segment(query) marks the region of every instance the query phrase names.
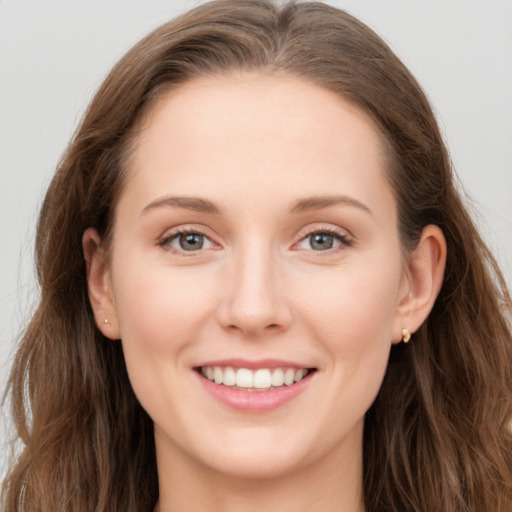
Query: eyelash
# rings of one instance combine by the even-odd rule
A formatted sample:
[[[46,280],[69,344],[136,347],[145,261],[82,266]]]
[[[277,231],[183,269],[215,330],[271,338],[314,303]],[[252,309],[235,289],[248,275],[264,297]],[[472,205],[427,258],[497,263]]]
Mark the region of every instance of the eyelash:
[[[217,245],[205,234],[199,229],[185,228],[179,228],[167,235],[158,241],[158,246],[162,247],[164,250],[168,251],[187,257],[192,257],[197,255],[197,253],[202,252],[201,250],[193,251],[189,251],[176,249],[170,245],[173,240],[181,236],[186,235],[199,235],[210,241],[212,244]]]
[[[316,234],[327,234],[333,236],[336,240],[340,242],[340,246],[320,251],[312,251],[318,256],[331,256],[339,251],[345,250],[353,245],[353,240],[351,240],[347,234],[341,232],[331,227],[324,226],[316,229],[310,230],[300,234],[300,240],[293,245],[295,246],[310,237]]]
[[[321,227],[319,228],[301,233],[299,241],[294,244],[294,247],[308,238],[316,234],[327,234],[333,236],[336,240],[340,242],[340,246],[320,251],[311,250],[320,256],[327,255],[331,255],[336,252],[343,250],[353,245],[353,241],[345,234],[331,227]],[[194,256],[203,251],[200,249],[195,251],[177,250],[169,244],[178,237],[185,235],[198,235],[202,236],[208,240],[214,245],[218,245],[199,229],[179,228],[178,229],[160,239],[157,245],[168,251],[187,257]]]

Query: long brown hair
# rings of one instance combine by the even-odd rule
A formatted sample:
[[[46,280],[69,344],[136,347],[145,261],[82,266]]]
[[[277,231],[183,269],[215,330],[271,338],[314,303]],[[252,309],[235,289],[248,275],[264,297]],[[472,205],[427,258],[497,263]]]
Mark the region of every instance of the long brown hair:
[[[289,3],[280,8],[269,2],[257,0],[220,0],[201,6],[157,29],[136,45],[116,65],[98,91],[62,159],[42,205],[36,240],[37,273],[41,291],[39,306],[21,338],[8,388],[20,449],[15,456],[3,485],[3,511],[151,511],[159,497],[152,422],[135,398],[129,382],[120,344],[105,339],[95,325],[89,302],[81,237],[86,228],[94,226],[106,241],[109,237],[116,200],[122,189],[126,163],[144,113],[163,92],[197,76],[242,70],[260,70],[302,77],[339,94],[370,114],[387,142],[389,153],[388,177],[395,192],[399,215],[399,233],[405,251],[414,247],[424,226],[431,223],[441,227],[447,240],[448,258],[444,283],[431,314],[407,345],[393,346],[381,391],[366,416],[364,436],[364,492],[367,512],[510,512],[512,501],[512,341],[510,324],[511,302],[502,275],[471,220],[457,192],[447,152],[427,99],[412,75],[377,35],[345,12],[319,3]]]

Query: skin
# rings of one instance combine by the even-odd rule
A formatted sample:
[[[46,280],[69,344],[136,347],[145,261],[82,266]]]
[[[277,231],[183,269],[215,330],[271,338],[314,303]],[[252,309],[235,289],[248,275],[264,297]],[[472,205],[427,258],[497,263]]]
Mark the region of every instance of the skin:
[[[382,383],[391,344],[401,342],[403,326],[414,332],[428,315],[441,285],[446,250],[443,235],[436,226],[427,226],[414,253],[404,255],[398,239],[396,203],[385,173],[384,147],[371,118],[346,101],[315,85],[292,77],[243,74],[196,79],[160,98],[146,118],[130,164],[129,177],[116,208],[114,235],[109,255],[105,254],[99,236],[92,227],[83,234],[91,300],[99,327],[109,339],[121,339],[132,387],[154,422],[160,489],[159,511],[215,511],[291,510],[363,512],[362,493],[362,437],[364,418]],[[236,357],[252,360],[266,358],[281,359],[317,369],[302,394],[275,410],[259,414],[236,411],[215,400],[206,392],[193,368],[203,362]],[[201,198],[215,204],[216,213],[161,203],[170,196]],[[188,252],[181,249],[177,229],[205,235],[203,249]],[[339,196],[336,202],[293,209],[302,199]],[[319,250],[310,235],[325,232],[332,249]]]

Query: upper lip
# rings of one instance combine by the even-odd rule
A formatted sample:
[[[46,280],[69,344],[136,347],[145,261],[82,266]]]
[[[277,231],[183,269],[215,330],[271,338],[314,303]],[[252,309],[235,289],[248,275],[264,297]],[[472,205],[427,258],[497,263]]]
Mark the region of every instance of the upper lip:
[[[240,358],[231,358],[229,359],[223,359],[203,362],[195,366],[195,368],[208,367],[228,367],[252,369],[271,368],[293,368],[298,369],[309,368],[313,368],[312,366],[291,361],[276,359],[265,359],[251,360]]]

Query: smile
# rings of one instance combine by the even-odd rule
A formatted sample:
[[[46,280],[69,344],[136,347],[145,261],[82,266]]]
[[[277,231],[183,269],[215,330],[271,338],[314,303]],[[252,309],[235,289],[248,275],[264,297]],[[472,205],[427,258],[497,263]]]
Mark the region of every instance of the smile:
[[[302,395],[311,384],[318,372],[316,368],[301,367],[293,363],[288,365],[282,361],[256,362],[248,362],[240,360],[232,360],[201,365],[194,368],[196,374],[203,387],[211,397],[228,408],[244,413],[263,413],[277,409],[293,399]]]
[[[203,366],[198,369],[202,376],[217,384],[240,390],[261,392],[280,388],[286,386],[290,386],[299,382],[307,376],[314,369],[302,368],[262,368],[254,370],[246,368],[236,368],[229,366],[224,367],[220,366]]]

